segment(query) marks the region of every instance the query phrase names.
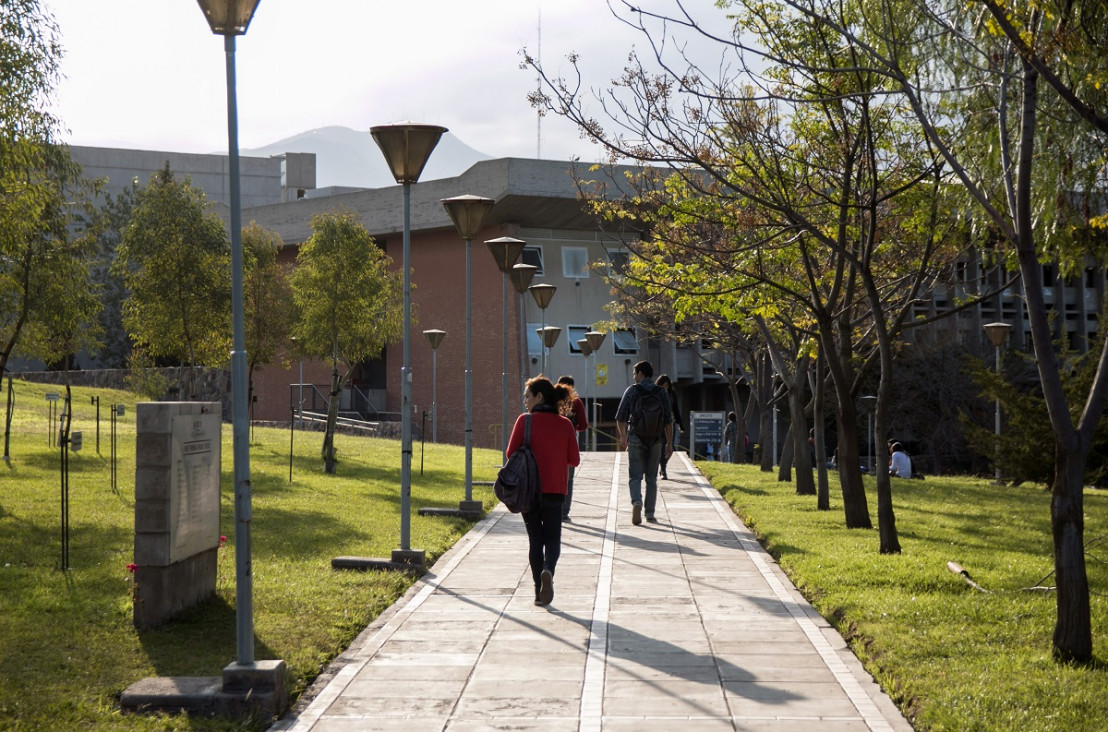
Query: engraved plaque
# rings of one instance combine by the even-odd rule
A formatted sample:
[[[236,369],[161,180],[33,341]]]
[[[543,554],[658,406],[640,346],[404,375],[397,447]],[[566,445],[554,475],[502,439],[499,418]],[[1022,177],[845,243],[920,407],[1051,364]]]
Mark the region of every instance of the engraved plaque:
[[[221,442],[221,422],[217,414],[175,415],[172,425],[170,485],[170,562],[175,562],[219,545]]]

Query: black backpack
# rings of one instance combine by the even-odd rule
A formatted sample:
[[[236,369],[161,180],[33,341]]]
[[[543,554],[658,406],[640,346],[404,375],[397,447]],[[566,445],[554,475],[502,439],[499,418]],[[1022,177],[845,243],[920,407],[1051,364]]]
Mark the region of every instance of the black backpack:
[[[519,448],[511,454],[506,463],[501,467],[494,485],[495,496],[513,513],[527,512],[532,508],[541,493],[541,480],[536,458],[530,447],[530,439],[532,415],[528,413],[525,417],[525,426],[523,442]]]
[[[632,416],[631,425],[632,432],[642,440],[648,442],[652,442],[662,437],[666,423],[665,416],[665,405],[662,400],[668,399],[668,395],[664,389],[660,388],[649,389],[641,384],[636,384],[640,394],[636,411]]]

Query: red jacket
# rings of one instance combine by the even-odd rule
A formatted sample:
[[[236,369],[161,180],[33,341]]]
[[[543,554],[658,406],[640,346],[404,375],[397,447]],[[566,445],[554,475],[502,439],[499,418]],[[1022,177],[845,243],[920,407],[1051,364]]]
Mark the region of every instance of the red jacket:
[[[530,445],[538,463],[543,493],[567,494],[568,466],[576,466],[580,464],[580,457],[574,425],[566,418],[553,412],[540,411],[532,413],[532,420]],[[505,454],[506,459],[523,443],[525,415],[520,415],[516,421]]]
[[[573,414],[574,416],[572,421],[577,432],[583,432],[587,430],[589,425],[586,413],[586,409],[584,404],[578,396],[573,403]]]

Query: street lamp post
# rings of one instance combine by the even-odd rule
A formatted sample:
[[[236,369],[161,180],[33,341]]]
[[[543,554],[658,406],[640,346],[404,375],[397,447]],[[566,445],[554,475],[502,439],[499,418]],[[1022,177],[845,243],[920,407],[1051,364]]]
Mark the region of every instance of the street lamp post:
[[[249,428],[247,394],[247,361],[244,343],[243,263],[241,233],[241,194],[239,164],[235,61],[235,37],[245,33],[260,0],[197,0],[213,33],[223,36],[226,59],[228,139],[228,166],[229,170],[233,340],[231,357],[234,496],[236,575],[236,614],[237,664],[245,666],[253,665],[255,660],[254,646],[251,553],[251,492],[249,454]]]
[[[543,344],[544,350],[551,348],[555,345],[560,335],[562,329],[559,327],[545,326],[537,331],[539,334]],[[552,377],[551,382],[556,381]]]
[[[437,443],[437,349],[447,332],[439,329],[431,329],[422,331],[429,341],[433,355],[432,400],[432,439],[433,443]]]
[[[528,289],[539,267],[532,265],[520,263],[513,266],[512,270],[508,273],[508,277],[519,297],[520,329],[520,346],[523,357],[520,365],[525,365],[528,353],[528,335],[526,330],[525,303],[524,295]],[[520,383],[524,384],[527,380],[527,368],[522,368]]]
[[[589,368],[589,357],[592,352],[591,346],[589,344],[587,338],[581,338],[576,341],[585,361],[584,379],[582,379],[582,390],[584,393],[583,399],[585,403],[586,416],[589,420],[590,427],[593,427],[591,419],[591,413],[589,410],[589,397],[587,392],[584,392],[584,387],[587,383]],[[588,446],[588,436],[586,433],[585,440],[585,447]]]
[[[464,429],[465,451],[465,476],[464,481],[465,501],[461,509],[481,511],[480,501],[474,505],[472,495],[473,402],[472,369],[472,329],[471,242],[483,227],[485,219],[495,202],[495,200],[471,195],[464,195],[441,200],[452,220],[459,235],[465,242],[466,320],[465,361]]]
[[[506,452],[508,439],[508,374],[507,369],[508,345],[508,294],[507,290],[509,275],[516,261],[521,255],[525,242],[509,237],[502,237],[486,241],[487,246],[503,276],[502,313],[503,356],[502,365],[502,420],[501,425],[502,453]]]
[[[871,473],[875,472],[875,456],[876,450],[875,437],[872,431],[872,422],[873,414],[877,401],[877,396],[863,396],[860,398],[863,408],[867,413],[867,461],[868,467]]]
[[[585,337],[593,355],[593,367],[592,374],[588,377],[592,381],[594,388],[596,385],[597,355],[607,335],[603,332],[593,330],[586,332]],[[594,425],[592,436],[592,450],[597,451],[597,439],[598,431],[596,427],[596,415],[597,399],[594,393],[593,404],[594,413],[591,416],[590,422]]]
[[[1001,350],[1007,339],[1012,326],[1003,322],[992,322],[983,326],[989,341],[993,344],[995,352],[995,366],[998,384],[1001,376]],[[1001,419],[1001,403],[998,389],[995,405],[995,448],[994,452],[995,484],[1001,484],[1000,451]]]
[[[532,295],[537,305],[542,312],[542,328],[545,332],[545,310],[549,305],[556,291],[556,286],[545,283],[532,285],[528,288]],[[542,352],[541,369],[541,373],[545,374],[546,370],[546,347],[544,342]]]
[[[403,186],[403,244],[402,248],[403,292],[403,362],[401,378],[402,461],[401,468],[401,548],[393,552],[394,561],[421,566],[424,562],[424,551],[410,549],[410,506],[412,445],[411,364],[410,334],[411,316],[410,249],[410,186],[417,181],[428,159],[446,128],[434,125],[401,122],[371,127],[370,132],[383,154],[396,182]]]

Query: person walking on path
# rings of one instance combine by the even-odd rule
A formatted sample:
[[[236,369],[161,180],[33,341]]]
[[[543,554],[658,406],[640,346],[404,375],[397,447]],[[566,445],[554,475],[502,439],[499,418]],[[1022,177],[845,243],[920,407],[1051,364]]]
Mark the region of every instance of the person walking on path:
[[[583,435],[589,427],[585,405],[575,390],[573,377],[569,375],[560,376],[557,383],[570,389],[571,397],[563,403],[562,414],[572,422],[578,435],[578,445],[579,451],[583,446]],[[571,522],[570,515],[570,509],[572,501],[575,467],[571,465],[568,469],[567,491],[563,505],[562,514],[563,522]]]
[[[532,416],[530,447],[536,458],[541,482],[541,495],[532,509],[522,514],[529,540],[529,562],[534,583],[536,605],[548,605],[553,599],[553,578],[560,553],[562,518],[562,508],[567,488],[567,467],[580,465],[580,457],[574,425],[558,412],[562,404],[569,400],[572,390],[562,385],[555,386],[545,377],[540,375],[529,380],[526,385],[524,399],[526,409]],[[523,444],[526,415],[520,415],[515,422],[505,453],[506,459]]]
[[[658,376],[655,383],[666,390],[669,398],[673,421],[672,444],[674,450],[680,439],[681,432],[685,430],[678,403],[676,392],[668,375],[663,374]],[[667,466],[669,455],[664,450],[660,462],[661,478],[668,479]]]
[[[615,416],[621,448],[628,452],[629,485],[632,508],[632,524],[640,525],[644,507],[648,523],[656,523],[655,513],[658,471],[662,455],[670,457],[673,447],[673,421],[670,402],[667,393],[653,382],[653,367],[649,361],[641,361],[635,364],[633,372],[634,383],[623,394]],[[643,500],[642,485],[644,478],[646,483],[645,507]]]

